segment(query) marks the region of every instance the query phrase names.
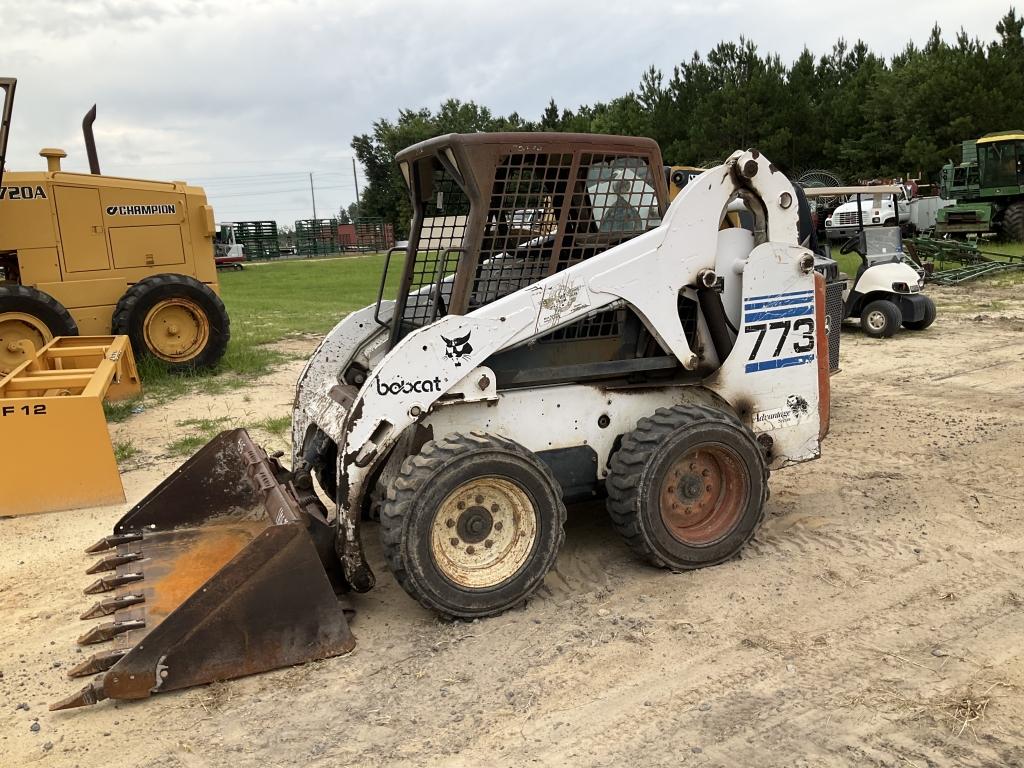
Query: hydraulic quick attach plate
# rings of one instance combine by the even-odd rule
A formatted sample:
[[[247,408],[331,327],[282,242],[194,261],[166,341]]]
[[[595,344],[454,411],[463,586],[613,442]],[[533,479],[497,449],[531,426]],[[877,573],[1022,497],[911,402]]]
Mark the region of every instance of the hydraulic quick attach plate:
[[[82,645],[113,643],[70,670],[69,677],[98,676],[81,691],[49,707],[54,710],[93,704],[105,698],[131,699],[343,654],[355,648],[344,605],[332,585],[332,536],[319,501],[312,493],[297,490],[288,473],[251,440],[245,429],[221,433],[117,522],[113,532],[86,551],[103,555],[87,572],[99,576],[85,591],[101,597],[81,619],[107,619],[78,638]]]

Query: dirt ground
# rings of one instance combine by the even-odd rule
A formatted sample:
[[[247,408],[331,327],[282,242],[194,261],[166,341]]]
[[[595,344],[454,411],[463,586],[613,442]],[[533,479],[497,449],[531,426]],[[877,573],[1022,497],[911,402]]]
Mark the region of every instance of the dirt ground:
[[[356,601],[358,649],[349,656],[127,704],[113,703],[53,714],[45,706],[81,686],[63,675],[80,658],[74,640],[83,630],[85,546],[109,531],[119,507],[0,520],[0,765],[199,767],[426,765],[761,766],[1024,766],[1024,303],[1010,287],[937,290],[940,318],[930,331],[879,341],[844,332],[844,371],[834,378],[833,422],[822,460],[774,474],[766,523],[739,560],[700,572],[675,575],[642,565],[617,538],[600,507],[571,510],[565,549],[541,591],[525,607],[497,618],[468,624],[440,622],[406,596],[385,570],[373,525],[365,533],[380,586]],[[288,413],[297,361],[242,393],[188,398],[146,411],[112,428],[116,439],[130,438],[140,449],[124,479],[130,502],[139,499],[178,463],[163,447],[180,435],[182,419],[225,417],[242,424]]]

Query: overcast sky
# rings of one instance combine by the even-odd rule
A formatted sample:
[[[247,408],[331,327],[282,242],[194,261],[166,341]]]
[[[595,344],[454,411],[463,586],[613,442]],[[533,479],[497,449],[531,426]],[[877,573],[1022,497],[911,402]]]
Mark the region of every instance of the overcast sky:
[[[448,97],[479,101],[498,113],[537,118],[551,97],[563,108],[614,98],[637,86],[642,71],[652,63],[669,74],[673,65],[724,40],[744,35],[790,62],[805,45],[820,55],[839,37],[864,39],[874,51],[891,55],[911,39],[921,44],[937,21],[949,40],[960,27],[986,41],[995,37],[994,25],[1010,6],[1008,0],[906,0],[900,3],[831,3],[784,0],[770,2],[613,0],[530,0],[494,3],[399,0],[252,0],[243,3],[220,0],[0,0],[0,73],[19,79],[8,161],[11,171],[44,167],[38,148],[57,145],[70,153],[64,168],[87,170],[79,123],[90,105],[98,103],[96,134],[103,173],[157,179],[182,179],[205,186],[220,221],[275,218],[281,225],[312,216],[308,174],[313,171],[318,216],[330,215],[354,200],[350,140],[380,117],[394,118],[401,107],[434,107]]]

